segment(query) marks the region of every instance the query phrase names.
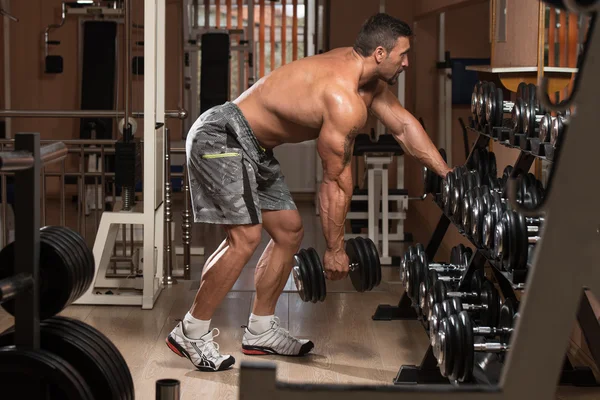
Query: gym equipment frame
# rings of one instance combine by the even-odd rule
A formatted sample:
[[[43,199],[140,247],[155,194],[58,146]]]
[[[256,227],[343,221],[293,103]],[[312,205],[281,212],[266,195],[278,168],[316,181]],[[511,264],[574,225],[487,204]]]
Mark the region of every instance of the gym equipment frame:
[[[597,149],[600,145],[600,138],[592,128],[598,124],[597,109],[597,94],[600,90],[600,77],[597,72],[600,65],[600,34],[593,21],[571,97],[565,104],[552,105],[547,95],[548,81],[541,77],[538,87],[538,96],[546,109],[559,111],[569,107],[577,107],[565,136],[560,137],[547,187],[546,197],[538,209],[525,209],[516,203],[516,188],[514,176],[508,181],[509,197],[512,207],[527,216],[544,215],[545,223],[528,271],[527,290],[519,305],[520,316],[510,341],[511,350],[506,356],[504,364],[497,372],[498,383],[439,385],[370,385],[296,384],[277,382],[274,365],[245,362],[241,364],[239,398],[244,400],[268,398],[305,399],[361,399],[368,397],[375,399],[437,399],[441,396],[446,399],[553,399],[564,366],[566,348],[573,324],[579,320],[597,365],[600,360],[599,344],[600,328],[588,302],[586,291],[600,293],[600,271],[596,265],[600,235],[600,209],[597,203],[600,190],[586,179],[585,171],[600,169]],[[575,12],[600,11],[600,3],[596,2],[584,10],[573,0],[563,0],[566,8]],[[433,256],[437,232],[446,230],[450,222],[442,218],[427,249],[428,256]],[[484,256],[478,250],[470,263],[479,263]]]

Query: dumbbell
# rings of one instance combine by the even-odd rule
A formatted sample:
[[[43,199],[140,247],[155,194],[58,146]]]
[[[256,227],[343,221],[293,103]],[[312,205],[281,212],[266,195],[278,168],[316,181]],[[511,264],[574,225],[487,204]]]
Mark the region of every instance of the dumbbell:
[[[463,246],[455,246],[452,251],[458,254],[451,256],[451,263],[429,263],[425,254],[413,262],[412,274],[413,278],[408,280],[410,283],[407,291],[418,289],[418,293],[412,292],[411,295],[418,301],[419,307],[425,316],[427,313],[427,295],[429,288],[434,286],[437,281],[445,282],[450,284],[460,282],[462,275],[467,268],[472,255],[471,249]]]
[[[417,254],[425,253],[425,249],[421,243],[417,243],[414,247],[410,245],[407,250],[404,254],[401,260],[400,265],[400,279],[402,283],[405,289],[409,281],[407,281],[408,277],[407,274],[409,266],[413,259],[415,259]]]
[[[559,113],[557,116],[552,118],[552,123],[550,133],[550,144],[555,148],[559,136],[562,136],[565,128],[569,121],[570,111],[566,110],[565,115]]]
[[[516,211],[508,209],[503,213],[501,221],[495,226],[494,250],[493,254],[494,258],[501,260],[504,268],[508,271],[526,268],[529,252],[529,245],[535,244],[540,240],[539,232],[544,220],[540,217],[526,217]]]
[[[470,288],[471,291],[465,292],[451,291],[445,282],[439,281],[435,283],[428,293],[427,300],[429,308],[433,304],[439,303],[451,298],[457,298],[461,300],[474,301],[474,303],[462,303],[463,309],[470,311],[476,311],[480,313],[480,319],[483,324],[495,324],[498,316],[498,307],[499,295],[497,290],[491,282],[483,277],[481,273],[477,273],[472,276]]]
[[[485,117],[488,124],[491,128],[503,125],[504,114],[511,113],[514,106],[514,102],[508,101],[504,101],[503,96],[503,92],[501,88],[496,88],[494,82],[488,82],[488,98],[485,102],[486,106],[485,113]]]
[[[379,255],[376,247],[372,240],[359,237],[346,240],[345,250],[349,259],[349,276],[354,287],[357,292],[370,291],[381,283],[381,268]],[[315,303],[319,301],[324,301],[326,296],[326,279],[320,258],[314,247],[300,250],[294,257],[294,265],[292,269],[293,277],[298,293],[303,301]]]
[[[430,341],[434,355],[437,359],[437,353],[438,349],[436,343],[441,321],[459,313],[464,311],[468,312],[470,311],[464,308],[460,299],[454,298],[440,303],[436,303],[433,307],[429,322],[429,331]],[[498,319],[493,321],[487,321],[484,325],[473,327],[473,333],[478,336],[493,337],[512,334],[512,329],[507,329],[499,326],[502,319],[507,311],[513,313],[514,308],[512,300],[509,297],[502,305],[500,297],[498,300],[496,315]],[[469,314],[470,318],[474,321],[479,322],[476,318]],[[503,309],[509,307],[509,311]]]
[[[474,337],[477,330],[467,312],[463,311],[445,318],[440,321],[434,350],[442,376],[448,377],[454,381],[467,382],[471,380],[473,375],[474,357],[474,352],[501,353],[507,352],[510,347],[509,343],[518,314],[508,298],[500,312],[498,330],[502,333],[498,342],[491,342],[475,343]]]

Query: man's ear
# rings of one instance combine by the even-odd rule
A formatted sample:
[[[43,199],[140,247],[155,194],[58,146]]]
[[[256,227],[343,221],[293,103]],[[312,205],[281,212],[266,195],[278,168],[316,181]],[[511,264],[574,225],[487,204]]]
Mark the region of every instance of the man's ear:
[[[387,52],[386,51],[382,46],[378,46],[375,50],[374,54],[376,59],[377,63],[381,63],[387,56]]]

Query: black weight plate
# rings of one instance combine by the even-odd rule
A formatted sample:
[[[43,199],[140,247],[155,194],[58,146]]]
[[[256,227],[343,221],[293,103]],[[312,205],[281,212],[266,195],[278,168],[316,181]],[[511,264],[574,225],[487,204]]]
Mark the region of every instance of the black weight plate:
[[[299,252],[294,255],[294,262],[298,269],[298,274],[297,278],[299,282],[295,283],[298,290],[298,293],[302,300],[306,302],[310,301],[310,288],[306,285],[310,285],[308,271],[305,271],[307,267],[301,254]],[[298,283],[299,283],[301,287],[298,287]]]
[[[310,285],[310,289],[309,296],[310,302],[316,303],[319,296],[320,285],[319,284],[317,275],[315,271],[315,267],[308,253],[308,249],[301,249],[300,254],[305,265],[306,269],[309,279]]]
[[[316,280],[318,282],[319,292],[319,296],[318,301],[324,301],[326,297],[326,279],[321,261],[317,252],[314,248],[308,249],[308,254],[311,258],[312,264],[315,268]]]
[[[467,289],[469,291],[475,292],[479,292],[481,289],[483,282],[484,278],[482,270],[478,270],[474,271],[471,278],[470,285]]]
[[[463,335],[463,353],[461,353],[463,361],[463,371],[458,380],[461,382],[467,382],[471,381],[473,372],[474,362],[474,344],[473,325],[467,311],[461,311],[458,315],[460,329]]]
[[[497,326],[498,321],[499,307],[499,296],[497,291],[493,284],[489,280],[485,280],[483,283],[480,294],[480,301],[484,308],[480,314],[480,324],[484,326]]]
[[[435,303],[441,303],[446,299],[446,295],[447,291],[445,283],[443,281],[437,280],[439,281],[436,281],[433,288],[434,300]]]
[[[447,318],[443,318],[439,323],[438,337],[444,335],[445,339],[443,340],[436,340],[436,346],[440,347],[437,351],[438,353],[443,355],[443,362],[439,366],[440,372],[442,376],[447,377],[452,372],[451,369],[454,363],[454,357],[455,355],[451,344],[452,340],[450,331],[449,326],[449,321]]]
[[[95,397],[79,372],[59,357],[44,350],[17,349],[14,345],[0,348],[0,382],[3,398],[22,398],[24,389],[35,385],[38,381],[41,387],[47,388],[46,393],[50,398],[69,400],[93,400]]]
[[[425,249],[422,243],[417,243],[415,246],[416,255],[417,254],[425,254]],[[375,251],[377,251],[376,249]]]
[[[528,178],[528,183],[527,187],[528,191],[529,192],[532,199],[532,203],[534,207],[540,204],[541,202],[541,193],[538,189],[537,181],[538,183],[538,181],[534,175],[530,173],[529,172],[527,176]]]
[[[502,87],[501,89],[500,87],[496,89],[495,97],[496,105],[493,110],[494,114],[495,122],[494,126],[502,126],[503,118],[504,114],[503,107],[504,109],[503,103],[504,101]]]
[[[376,278],[369,262],[370,253],[367,248],[362,237],[359,236],[355,238],[359,251],[361,255],[361,267],[364,271],[366,278],[364,288],[365,291],[369,291],[372,290]],[[420,256],[418,253],[417,260]]]
[[[473,249],[469,247],[465,247],[462,254],[463,254],[463,257],[466,257],[467,266],[469,264],[471,259],[473,256]],[[461,258],[461,262],[465,262],[462,260]]]
[[[428,272],[427,291],[429,292],[431,288],[433,288],[435,284],[438,280],[438,276],[439,276],[436,270],[429,270]]]
[[[363,292],[365,289],[365,284],[366,276],[363,275],[365,271],[360,266],[353,271],[350,271],[349,275],[354,288],[358,292]],[[349,258],[350,263],[359,263],[360,259],[358,247],[357,242],[356,244],[355,239],[352,238],[346,241],[346,252]]]
[[[527,265],[528,249],[528,237],[526,221],[524,215],[519,213],[515,213],[515,217],[517,221],[518,230],[519,230],[517,251],[518,251],[517,261],[514,267],[516,269],[525,269]]]
[[[481,81],[478,81],[474,86],[474,87],[471,98],[471,112],[473,116],[473,117],[476,121],[476,109],[478,100],[479,86],[481,85]]]
[[[40,235],[48,235],[54,237],[57,241],[61,243],[66,252],[68,252],[73,262],[73,269],[78,283],[74,292],[71,302],[76,300],[86,291],[89,286],[88,281],[89,280],[85,256],[80,249],[77,244],[64,229],[56,229],[61,227],[46,226],[40,229]]]
[[[376,279],[374,284],[374,288],[380,285],[382,277],[381,265],[380,260],[379,254],[376,247],[374,243],[371,239],[363,239],[369,251],[370,256],[369,257],[372,263],[373,268],[375,272]]]
[[[40,259],[39,272],[39,296],[40,300],[39,315],[40,320],[46,319],[53,316],[63,310],[68,304],[71,294],[74,289],[72,272],[65,265],[61,257],[52,244],[44,240],[40,240],[39,255]],[[14,275],[15,251],[14,241],[3,248],[0,252],[0,280]],[[3,303],[2,306],[7,312],[14,316],[15,300],[10,300]]]
[[[520,233],[518,227],[518,223],[516,214],[514,210],[508,210],[508,228],[507,233],[510,241],[509,246],[509,270],[511,271],[517,267],[519,256],[519,245],[518,245],[521,241]]]
[[[494,126],[495,119],[496,99],[497,94],[496,93],[496,85],[492,82],[488,82],[488,91],[487,95],[488,95],[485,107],[484,112],[486,119],[487,125]],[[490,111],[489,116],[488,113],[489,109]]]
[[[300,270],[300,274],[303,288],[304,297],[303,301],[307,302],[311,302],[314,290],[313,287],[312,273],[311,268],[306,259],[305,255],[306,249],[300,249],[296,256],[298,265]]]
[[[79,255],[83,257],[83,265],[85,266],[86,276],[84,293],[89,287],[93,281],[95,273],[95,260],[92,249],[90,249],[85,240],[80,234],[73,230],[67,227],[59,226],[48,226],[43,229],[47,229],[46,228],[63,232],[72,239],[73,243],[80,249]]]
[[[458,246],[454,246],[451,250],[450,260],[450,264],[457,265],[458,265],[459,261],[459,258],[460,250]]]
[[[94,346],[82,338],[73,334],[70,329],[66,329],[61,325],[53,326],[52,319],[48,319],[40,324],[40,348],[49,352],[63,359],[75,368],[82,376],[85,382],[89,385],[92,392],[97,398],[101,399],[114,400],[121,399],[121,389],[113,384],[114,378],[111,367]],[[8,346],[14,344],[14,329],[11,328],[0,335],[0,346]]]
[[[321,262],[315,249],[310,248],[305,251],[305,256],[310,262],[312,273],[314,280],[312,281],[313,289],[313,302],[315,303],[319,301],[322,296],[322,286],[324,278],[324,275]]]
[[[521,98],[525,99],[527,95],[527,84],[524,82],[520,82],[517,88],[517,98]]]
[[[80,266],[72,253],[71,249],[68,247],[68,243],[65,243],[64,239],[52,232],[44,231],[40,231],[40,240],[45,240],[52,244],[63,260],[65,264],[71,271],[73,278],[73,289],[68,304],[70,304],[79,297],[79,294],[83,286],[82,275],[80,272]]]
[[[302,256],[306,263],[308,271],[310,275],[311,288],[311,292],[310,301],[315,304],[319,299],[321,294],[320,289],[321,285],[319,281],[319,277],[317,273],[317,269],[312,258],[311,253],[315,249],[309,248],[301,250]]]
[[[121,388],[122,400],[135,400],[135,394],[132,376],[128,366],[120,351],[116,347],[105,335],[95,328],[81,321],[71,318],[61,316],[57,316],[52,319],[54,325],[61,325],[73,332],[73,334],[83,338],[96,348],[99,353],[103,355],[104,359],[109,361],[109,365],[111,365],[115,374],[115,382]]]
[[[457,314],[452,314],[449,318],[450,331],[452,331],[452,345],[454,356],[454,361],[451,372],[448,377],[452,380],[457,380],[463,375],[464,371],[464,365],[465,363],[463,359],[464,355],[464,336],[460,324],[459,319]]]
[[[362,272],[361,274],[363,277],[363,291],[367,291],[371,290],[373,284],[372,279],[371,271],[368,262],[369,258],[366,249],[362,242],[362,237],[358,237],[354,240],[357,246],[358,261],[359,267]],[[418,292],[418,286],[417,288],[417,294]]]
[[[500,336],[500,340],[504,343],[509,343],[511,337],[511,333],[513,328],[514,319],[516,311],[516,306],[511,298],[506,298],[500,310],[498,326],[504,333]]]

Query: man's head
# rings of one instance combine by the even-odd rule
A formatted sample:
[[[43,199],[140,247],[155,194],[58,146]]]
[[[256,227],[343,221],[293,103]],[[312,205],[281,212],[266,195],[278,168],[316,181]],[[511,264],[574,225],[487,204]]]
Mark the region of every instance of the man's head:
[[[378,13],[367,20],[363,25],[356,39],[354,46],[354,50],[363,57],[368,58],[373,58],[377,65],[377,69],[381,79],[392,85],[396,83],[399,74],[408,67],[408,52],[410,48],[410,38],[412,35],[412,31],[409,25],[404,22],[384,13]]]

